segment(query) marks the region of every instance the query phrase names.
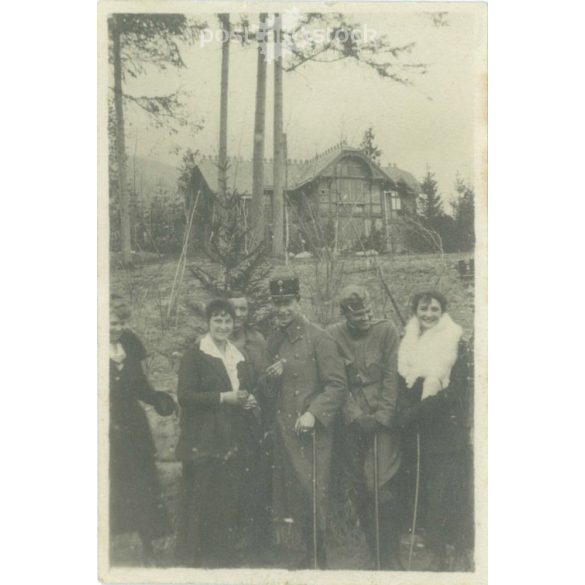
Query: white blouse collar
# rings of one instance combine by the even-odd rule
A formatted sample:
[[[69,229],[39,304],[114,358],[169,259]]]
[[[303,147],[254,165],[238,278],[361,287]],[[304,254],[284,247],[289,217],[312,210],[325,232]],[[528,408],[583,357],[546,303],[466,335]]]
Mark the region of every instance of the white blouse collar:
[[[246,360],[241,352],[230,342],[226,340],[226,349],[225,354],[221,353],[208,332],[200,341],[200,350],[204,353],[210,356],[221,360],[229,377],[233,392],[239,390],[239,379],[237,369],[237,364]]]
[[[226,340],[226,349],[225,354],[221,353],[210,334],[208,333],[201,338],[200,345],[201,351],[212,357],[231,362],[238,363],[245,360],[244,357],[234,344]]]

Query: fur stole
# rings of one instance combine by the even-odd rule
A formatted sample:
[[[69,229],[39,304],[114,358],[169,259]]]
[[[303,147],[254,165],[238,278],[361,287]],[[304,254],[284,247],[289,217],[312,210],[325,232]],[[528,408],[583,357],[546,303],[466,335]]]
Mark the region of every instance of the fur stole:
[[[459,342],[462,336],[462,328],[451,319],[448,313],[443,313],[437,325],[421,334],[420,326],[416,317],[412,317],[406,326],[404,337],[399,348],[398,361],[398,371],[406,381],[407,387],[411,388],[419,377],[424,379],[422,399],[433,395],[449,385],[451,371],[457,359]]]

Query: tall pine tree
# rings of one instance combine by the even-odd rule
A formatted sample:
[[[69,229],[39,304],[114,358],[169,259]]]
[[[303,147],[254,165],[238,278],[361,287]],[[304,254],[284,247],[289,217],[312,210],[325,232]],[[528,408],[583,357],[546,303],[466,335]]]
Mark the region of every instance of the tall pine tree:
[[[373,127],[370,126],[364,133],[362,141],[359,148],[364,154],[374,162],[378,162],[382,154],[381,149],[376,146],[374,142],[375,138],[375,135],[373,131]]]
[[[239,194],[228,192],[222,200],[214,196],[214,212],[211,218],[211,232],[212,236],[203,251],[212,262],[209,266],[204,268],[201,262],[194,263],[189,267],[192,274],[211,295],[225,297],[235,291],[246,296],[250,301],[253,321],[266,314],[269,301],[269,294],[266,282],[272,270],[272,264],[267,262],[269,247],[267,242],[263,241],[251,250],[247,250],[246,241],[251,233],[246,224],[244,213],[244,200]]]
[[[422,193],[419,198],[420,210],[420,214],[425,221],[432,227],[432,223],[438,218],[444,215],[443,205],[441,197],[438,191],[438,184],[435,178],[435,174],[428,170],[421,185]]]
[[[190,122],[189,113],[185,111],[179,91],[166,95],[137,96],[126,93],[124,81],[129,77],[137,77],[146,73],[149,66],[162,70],[170,65],[179,68],[185,67],[178,42],[191,42],[206,25],[188,20],[186,16],[178,14],[114,14],[109,19],[110,57],[113,73],[113,106],[110,110],[110,148],[115,154],[111,158],[115,164],[110,166],[110,174],[116,174],[116,180],[109,182],[117,187],[117,192],[122,260],[124,265],[131,265],[132,221],[127,176],[125,117],[127,103],[132,103],[150,115],[156,126],[173,124],[191,127],[194,132],[200,128],[198,124]]]

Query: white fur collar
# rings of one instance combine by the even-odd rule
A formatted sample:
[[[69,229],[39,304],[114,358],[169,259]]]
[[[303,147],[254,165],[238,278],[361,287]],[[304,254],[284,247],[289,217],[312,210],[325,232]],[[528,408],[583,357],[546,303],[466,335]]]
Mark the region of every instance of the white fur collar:
[[[449,385],[451,370],[457,359],[458,345],[462,335],[462,328],[451,319],[448,313],[444,313],[435,327],[421,333],[419,322],[416,317],[411,318],[405,329],[405,335],[400,345],[398,359],[398,371],[404,377],[409,388],[413,386],[417,378],[421,377],[425,379],[423,390],[423,398],[434,394]]]

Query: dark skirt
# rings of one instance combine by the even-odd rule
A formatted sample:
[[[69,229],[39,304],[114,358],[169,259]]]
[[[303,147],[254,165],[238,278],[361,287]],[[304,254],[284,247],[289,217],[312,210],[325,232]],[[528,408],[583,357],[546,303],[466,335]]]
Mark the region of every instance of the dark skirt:
[[[241,462],[236,459],[227,462],[217,459],[210,459],[197,462],[183,461],[183,470],[182,504],[179,518],[176,551],[176,560],[179,565],[190,567],[231,567],[237,565],[236,546],[240,532],[238,524],[239,496],[241,473]]]
[[[424,529],[426,543],[429,548],[437,550],[446,545],[454,546],[459,551],[473,548],[474,521],[473,516],[473,487],[472,483],[473,471],[471,450],[461,450],[449,452],[434,452],[425,448],[425,442],[421,441],[420,477],[418,512],[418,526]],[[403,529],[409,528],[412,521],[416,479],[416,451],[407,449],[400,474]]]
[[[125,437],[112,437],[110,457],[110,530],[113,535],[128,532],[138,532],[142,536],[151,540],[171,534],[171,527],[162,496],[162,492],[153,453],[142,444],[133,442],[127,434]]]

